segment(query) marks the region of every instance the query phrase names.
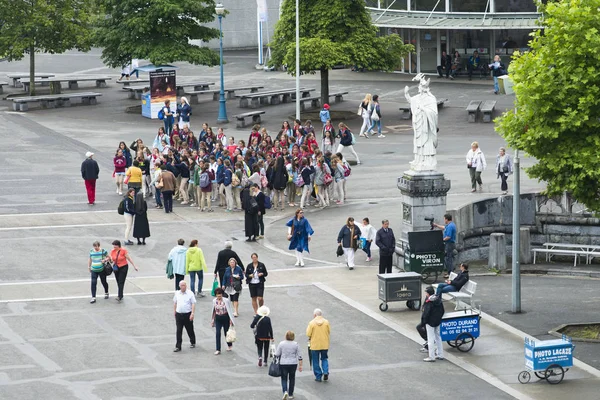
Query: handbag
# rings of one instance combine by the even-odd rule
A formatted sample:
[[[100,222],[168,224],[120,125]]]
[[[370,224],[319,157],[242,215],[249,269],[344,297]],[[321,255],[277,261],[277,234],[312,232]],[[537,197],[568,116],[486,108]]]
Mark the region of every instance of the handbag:
[[[242,284],[240,279],[236,278],[234,278],[233,283],[233,289],[234,289],[236,293],[238,293],[242,291]]]
[[[104,273],[106,276],[110,276],[111,275],[113,271],[112,264],[108,260],[103,262]]]
[[[117,253],[117,255],[114,262],[112,264],[112,270],[116,272],[117,271],[118,271],[119,266],[118,268],[117,261],[120,253],[120,249]]]
[[[215,291],[219,286],[219,284],[217,278],[215,277],[212,285],[211,296],[215,297],[216,296]]]
[[[290,238],[289,236],[288,241],[292,241],[291,240],[294,234],[294,224],[292,223],[291,231],[290,234]]]
[[[227,332],[226,337],[226,342],[228,343],[232,343],[236,341],[236,332],[234,327],[232,325]]]
[[[269,376],[274,377],[281,377],[281,371],[278,357],[274,356],[272,361],[269,367],[269,371],[268,372]]]
[[[257,322],[253,329],[254,336],[258,335],[257,334],[257,330],[259,323],[263,320],[264,316],[260,318]]]
[[[343,249],[341,245],[338,245],[337,248],[336,252],[336,256],[339,257],[344,255],[344,253]]]
[[[377,112],[377,106],[375,106],[372,111],[371,114],[371,120],[375,121],[379,121],[379,114]]]
[[[362,102],[358,107],[357,115],[362,116],[363,109],[362,106]]]
[[[162,176],[160,180],[160,181],[155,184],[155,187],[158,189],[162,189],[164,185],[163,183]]]

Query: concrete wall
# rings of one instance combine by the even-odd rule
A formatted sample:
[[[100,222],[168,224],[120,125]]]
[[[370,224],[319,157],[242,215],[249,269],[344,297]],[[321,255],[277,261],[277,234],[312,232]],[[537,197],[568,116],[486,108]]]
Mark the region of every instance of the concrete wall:
[[[257,7],[256,0],[222,0],[221,2],[229,13],[222,21],[223,29],[223,44],[225,49],[233,49],[258,48]],[[263,23],[263,41],[266,51],[267,37],[272,38],[276,22],[279,18],[279,0],[267,0],[268,14],[268,22]],[[192,43],[213,48],[219,48],[219,40],[213,40],[209,42],[201,44],[195,41]],[[212,23],[206,25],[209,27],[219,29],[218,18]]]

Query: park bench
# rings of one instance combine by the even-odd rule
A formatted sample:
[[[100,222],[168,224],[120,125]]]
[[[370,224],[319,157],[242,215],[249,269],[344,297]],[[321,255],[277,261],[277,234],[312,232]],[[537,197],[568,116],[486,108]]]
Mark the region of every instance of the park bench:
[[[214,89],[194,91],[186,91],[185,94],[190,96],[189,100],[190,104],[198,104],[198,96],[204,94],[213,94],[213,101],[218,101],[220,94],[220,88],[216,88]],[[234,98],[236,91],[250,90],[250,93],[256,93],[259,89],[263,89],[265,86],[245,86],[243,87],[225,88],[224,91],[226,94],[226,99],[230,99]]]
[[[585,245],[561,243],[544,243],[544,248],[536,248],[532,249],[534,258],[533,262],[535,265],[537,258],[537,253],[545,253],[547,262],[551,261],[553,255],[574,256],[574,266],[576,266],[580,256],[586,256],[586,264],[590,264],[593,258],[600,257],[600,246],[596,245]]]
[[[122,88],[124,91],[128,91],[128,98],[133,99],[141,99],[141,95],[145,92],[143,91],[149,90],[149,85],[137,85],[133,86],[129,85],[130,86],[125,86]]]
[[[31,74],[27,73],[10,73],[5,75],[10,79],[12,79],[12,86],[15,87],[19,87],[21,86],[20,79],[25,78],[29,79]],[[34,78],[46,79],[52,77],[56,76],[54,74],[44,73],[34,73]]]
[[[0,81],[0,94],[4,92],[4,91],[3,87],[8,85],[8,82],[4,81]]]
[[[313,96],[311,97],[307,97],[300,99],[300,107],[301,111],[305,111],[306,107],[305,103],[310,102],[310,108],[316,108],[320,107],[321,100],[321,96]],[[328,98],[335,97],[334,103],[338,103],[343,101],[343,95],[349,94],[346,92],[339,92],[337,93],[330,93]]]
[[[188,81],[190,82],[183,81],[185,82],[178,82],[176,86],[177,88],[177,95],[182,97],[185,93],[185,88],[188,87],[193,87],[193,91],[198,91],[209,90],[209,86],[216,84],[214,82],[192,81]]]
[[[296,88],[288,88],[290,89],[275,90],[239,95],[234,96],[240,99],[240,108],[257,108],[261,105],[267,105],[269,104],[274,105],[282,103],[288,103],[295,99]],[[316,90],[313,88],[301,88],[300,90],[302,98],[309,97],[311,92]],[[250,104],[248,104],[248,100],[250,100]]]
[[[469,105],[467,106],[466,110],[468,114],[468,122],[471,123],[475,123],[477,119],[478,113],[482,102],[481,101],[477,101],[473,100],[475,101],[470,101]]]
[[[13,110],[18,111],[25,112],[29,110],[29,103],[33,103],[37,102],[41,103],[42,108],[70,107],[72,99],[81,99],[83,105],[93,105],[97,104],[96,98],[103,94],[92,92],[81,92],[79,93],[57,94],[11,98],[13,105]]]
[[[402,111],[401,118],[407,120],[411,118],[412,114],[411,110],[410,105],[404,105],[398,108],[400,109],[398,110]],[[447,97],[446,99],[438,99],[437,102],[438,111],[443,108],[446,102],[448,102],[448,101]]]
[[[481,105],[480,109],[483,115],[483,121],[484,123],[489,122],[493,121],[492,120],[493,113],[496,105],[496,101],[494,100],[485,100]]]
[[[442,298],[444,298],[444,295],[455,301],[455,310],[462,310],[470,308],[474,308],[473,303],[473,297],[476,291],[477,283],[471,280],[470,280],[457,292],[453,292],[443,293]],[[452,281],[458,274],[452,271],[449,276],[448,280]],[[434,284],[433,287],[437,289],[438,284]],[[468,304],[464,301],[469,300]]]
[[[95,87],[106,87],[106,81],[112,78],[105,76],[88,76],[82,75],[80,76],[68,76],[52,77],[40,79],[36,79],[34,83],[38,83],[39,82],[43,84],[47,82],[50,86],[52,94],[60,94],[62,90],[61,82],[68,82],[68,89],[74,90],[78,89],[78,83],[80,82],[95,81]],[[30,78],[22,78],[21,81],[25,92],[29,92]]]
[[[259,124],[261,123],[261,119],[260,115],[265,114],[265,111],[256,110],[256,111],[247,112],[242,114],[238,114],[233,117],[237,119],[236,127],[239,128],[243,128],[247,126],[245,120],[247,118],[251,117],[252,119],[252,124]]]

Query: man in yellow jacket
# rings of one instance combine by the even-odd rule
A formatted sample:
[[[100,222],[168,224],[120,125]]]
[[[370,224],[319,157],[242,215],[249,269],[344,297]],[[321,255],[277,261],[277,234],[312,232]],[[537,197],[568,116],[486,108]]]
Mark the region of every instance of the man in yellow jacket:
[[[197,246],[199,241],[194,239],[190,242],[190,246],[186,252],[186,264],[185,273],[190,275],[190,288],[192,293],[195,293],[195,278],[198,277],[197,297],[206,297],[202,292],[203,280],[203,275],[207,268],[204,256],[202,250]]]
[[[321,382],[323,380],[327,381],[329,374],[328,351],[330,343],[330,326],[328,321],[322,315],[322,311],[318,308],[314,310],[313,319],[308,325],[306,332],[306,334],[310,342],[310,349],[313,369],[317,382]]]

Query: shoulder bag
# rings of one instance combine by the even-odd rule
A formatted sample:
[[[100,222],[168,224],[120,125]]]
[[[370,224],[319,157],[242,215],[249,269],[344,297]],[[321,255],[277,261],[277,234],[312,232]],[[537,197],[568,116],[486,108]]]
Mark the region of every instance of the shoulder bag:
[[[375,105],[371,113],[371,119],[374,121],[379,121],[379,114],[377,112],[377,105]]]
[[[117,253],[117,255],[112,265],[112,270],[114,271],[118,271],[119,266],[118,268],[117,261],[120,253],[120,249]]]
[[[292,222],[291,230],[290,234],[290,238],[289,236],[288,241],[291,241],[292,237],[293,239],[294,233],[294,222]]]
[[[264,318],[264,316],[260,318],[257,322],[253,329],[254,336],[258,335],[257,334],[257,330],[258,326],[260,323]]]
[[[273,359],[269,367],[269,371],[268,372],[269,376],[274,377],[281,377],[281,371],[279,361],[279,357],[273,356]]]
[[[113,272],[112,265],[109,260],[105,259],[102,263],[104,270],[104,272],[106,276],[110,276],[112,273]],[[104,255],[104,252],[103,253]],[[108,254],[107,255],[108,257]]]

